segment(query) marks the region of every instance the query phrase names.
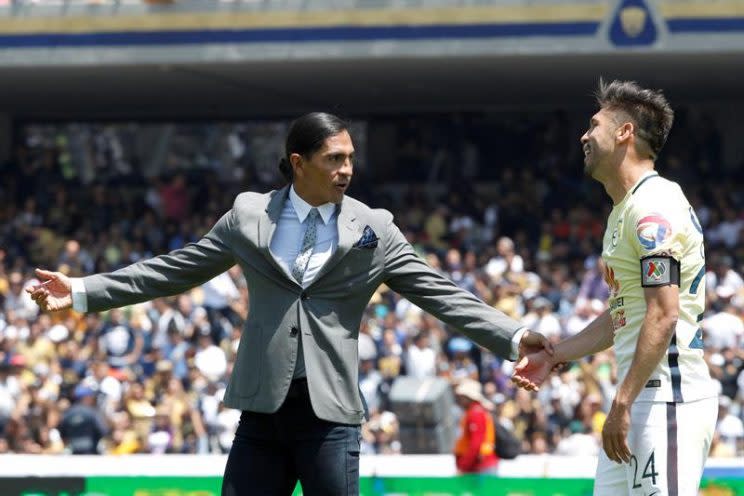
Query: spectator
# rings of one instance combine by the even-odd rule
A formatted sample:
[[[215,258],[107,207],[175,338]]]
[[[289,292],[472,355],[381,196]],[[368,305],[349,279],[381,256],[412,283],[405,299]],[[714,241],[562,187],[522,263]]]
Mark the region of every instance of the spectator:
[[[733,260],[731,256],[727,255],[722,255],[713,260],[713,269],[706,272],[706,289],[709,302],[720,308],[722,305],[718,300],[726,300],[740,293],[744,290],[744,280],[740,274],[733,269]]]
[[[203,306],[206,309],[213,335],[213,338],[217,343],[230,334],[231,328],[239,322],[239,316],[231,309],[235,301],[239,299],[239,292],[229,273],[225,272],[208,281],[202,285],[204,296]]]
[[[473,348],[472,342],[459,336],[453,338],[449,341],[448,348],[452,355],[452,359],[450,367],[450,378],[453,383],[458,383],[462,380],[468,378],[474,380],[478,380],[478,369],[469,354]]]
[[[159,192],[160,196],[160,203],[163,207],[163,211],[165,219],[174,221],[180,223],[184,221],[188,215],[189,211],[189,195],[186,183],[186,178],[184,174],[178,173],[167,183],[162,185]]]
[[[497,281],[506,274],[521,274],[524,270],[524,262],[521,256],[515,253],[515,245],[513,240],[508,237],[501,237],[497,243],[497,251],[498,255],[490,260],[485,267],[485,271],[492,279]]]
[[[457,441],[454,450],[457,469],[462,473],[490,472],[494,470],[498,463],[498,459],[495,453],[495,427],[490,412],[493,408],[493,404],[482,395],[480,382],[469,379],[463,379],[457,386],[455,390],[458,403],[464,411],[460,424],[460,436]]]
[[[421,331],[415,337],[412,344],[408,347],[406,355],[406,371],[408,375],[421,379],[434,376],[436,371],[436,352],[430,347],[428,333]]]
[[[584,268],[585,272],[582,278],[576,302],[577,308],[589,306],[590,302],[596,300],[602,302],[606,301],[609,296],[609,288],[605,282],[603,270],[604,265],[601,259],[593,255],[586,258],[584,262]]]
[[[744,330],[744,322],[740,316],[741,312],[737,307],[730,303],[720,311],[702,321],[701,326],[704,332],[704,341],[709,347],[717,349],[728,348],[739,348]]]
[[[20,318],[30,320],[35,318],[38,313],[38,307],[34,308],[34,303],[25,291],[22,272],[15,272],[11,272],[8,279],[9,283],[9,289],[5,295],[4,308],[6,314],[13,314]],[[34,281],[28,281],[25,286],[36,282]]]
[[[562,333],[562,328],[559,319],[553,312],[553,305],[547,298],[541,297],[537,297],[532,302],[532,311],[524,317],[523,322],[525,326],[538,332],[548,338],[554,341],[559,339]]]
[[[99,454],[99,443],[106,434],[108,430],[104,420],[95,407],[95,391],[82,383],[75,388],[74,395],[76,403],[66,411],[60,424],[60,433],[65,443],[69,447],[72,454]]]
[[[598,456],[600,445],[596,437],[590,433],[590,428],[579,420],[573,420],[569,426],[570,435],[568,437],[561,439],[556,448],[555,454],[569,456]]]
[[[605,304],[602,301],[595,299],[580,304],[578,298],[573,313],[568,319],[565,325],[565,334],[568,336],[572,336],[581,331],[591,322],[604,311]]]
[[[104,354],[110,366],[116,368],[121,368],[131,366],[139,360],[144,345],[142,335],[136,332],[125,318],[122,309],[112,309],[109,314],[109,320],[103,327],[100,332],[99,338],[99,345],[100,349]]]
[[[719,436],[720,442],[726,445],[729,451],[737,455],[742,454],[744,447],[744,424],[740,418],[730,413],[732,401],[728,396],[722,395],[719,398],[719,408],[718,421],[716,425],[716,434]]]
[[[207,334],[201,334],[198,338],[198,347],[195,354],[194,362],[198,370],[210,381],[215,381],[223,377],[227,370],[227,361],[224,351],[213,343],[211,335]]]
[[[60,256],[58,260],[58,265],[64,265],[68,267],[72,276],[79,276],[90,273],[94,270],[94,262],[86,250],[82,250],[78,240],[68,240],[65,244],[64,251]]]

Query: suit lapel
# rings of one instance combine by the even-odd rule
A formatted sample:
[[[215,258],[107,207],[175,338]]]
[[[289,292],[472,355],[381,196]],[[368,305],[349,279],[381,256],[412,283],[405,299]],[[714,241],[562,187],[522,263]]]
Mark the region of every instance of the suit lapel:
[[[272,193],[266,207],[265,213],[259,216],[258,235],[259,233],[258,244],[259,250],[275,269],[281,273],[294,284],[297,285],[296,280],[280,265],[277,262],[270,250],[271,242],[279,219],[289,192],[289,185]]]
[[[311,285],[315,284],[319,280],[336,266],[351,249],[355,241],[359,238],[360,234],[357,229],[356,216],[350,207],[346,204],[342,203],[339,212],[337,222],[338,238],[338,246],[335,251],[323,266],[318,274],[313,280]]]

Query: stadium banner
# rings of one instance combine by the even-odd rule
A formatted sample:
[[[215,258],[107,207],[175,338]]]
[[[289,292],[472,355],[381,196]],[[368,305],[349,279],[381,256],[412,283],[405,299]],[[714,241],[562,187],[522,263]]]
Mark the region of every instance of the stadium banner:
[[[226,455],[187,455],[59,456],[6,454],[2,456],[0,466],[0,496],[219,496]],[[546,455],[522,455],[513,460],[501,460],[496,475],[458,475],[452,455],[364,455],[360,463],[360,495],[365,496],[395,495],[400,496],[458,496],[488,494],[494,496],[591,496],[596,458]],[[710,459],[705,467],[702,496],[744,496],[744,458]],[[303,495],[299,485],[294,494]]]
[[[493,496],[587,496],[592,494],[593,481],[588,479],[506,478],[485,476],[428,477],[363,477],[360,486],[360,496],[380,496],[392,494],[399,496],[460,496],[486,494]],[[29,477],[12,479],[8,478],[0,479],[0,492],[6,496],[220,496],[221,477],[91,477],[86,479]],[[704,496],[744,496],[744,479],[704,480],[702,494]],[[302,491],[298,484],[293,496],[302,496]],[[79,485],[84,482],[84,489]]]
[[[327,0],[315,0],[300,10],[269,2],[170,2],[155,9],[112,2],[93,5],[70,3],[61,16],[56,3],[22,1],[23,8],[0,7],[0,62],[7,66],[62,65],[223,62],[332,58],[343,59],[406,56],[545,54],[613,53],[629,50],[651,53],[700,53],[714,51],[741,52],[744,48],[744,9],[740,0],[608,0],[548,0],[424,1],[416,7],[394,8],[386,4],[356,8],[356,0],[350,1],[344,9]]]
[[[0,494],[3,496],[60,495],[64,494],[69,496],[85,494],[87,493],[85,477],[2,477],[0,480]]]

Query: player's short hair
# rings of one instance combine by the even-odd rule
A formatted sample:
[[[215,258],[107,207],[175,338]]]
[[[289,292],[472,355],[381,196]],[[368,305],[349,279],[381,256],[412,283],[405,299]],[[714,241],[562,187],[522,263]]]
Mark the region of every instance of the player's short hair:
[[[652,160],[658,156],[666,141],[673,123],[674,113],[670,105],[661,91],[642,88],[636,81],[624,81],[614,80],[608,83],[600,79],[598,89],[594,95],[600,108],[623,113],[622,118],[633,123],[637,137],[646,144]]]

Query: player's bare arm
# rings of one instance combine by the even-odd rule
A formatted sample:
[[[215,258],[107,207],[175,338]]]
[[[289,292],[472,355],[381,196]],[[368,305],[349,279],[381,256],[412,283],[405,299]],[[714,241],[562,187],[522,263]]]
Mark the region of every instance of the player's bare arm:
[[[511,380],[519,386],[528,390],[537,390],[557,364],[575,360],[607,349],[613,345],[613,329],[609,309],[590,323],[586,328],[577,334],[555,345],[553,356],[543,351],[526,355],[519,363]]]
[[[634,355],[629,371],[619,388],[603,428],[603,448],[610,459],[616,462],[629,462],[631,454],[627,443],[627,439],[630,417],[630,407],[645,385],[654,370],[666,353],[676,326],[679,310],[679,288],[675,285],[645,288],[644,293],[647,308]]]

